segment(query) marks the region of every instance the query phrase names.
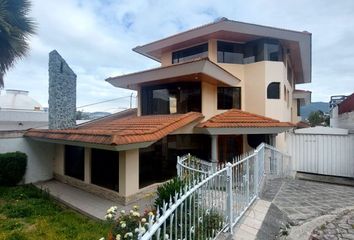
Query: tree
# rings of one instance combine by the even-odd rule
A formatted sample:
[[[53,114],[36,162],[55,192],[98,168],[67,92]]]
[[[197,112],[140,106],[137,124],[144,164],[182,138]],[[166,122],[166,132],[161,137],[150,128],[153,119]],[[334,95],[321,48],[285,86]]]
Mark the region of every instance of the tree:
[[[309,114],[308,120],[311,126],[311,127],[318,126],[327,126],[329,122],[329,117],[325,115],[322,111],[318,110],[319,111],[314,111]]]
[[[29,49],[28,39],[31,35],[35,33],[35,24],[33,20],[27,16],[30,10],[31,4],[28,0],[0,0],[0,88],[4,87],[4,82],[3,77],[7,70],[12,67],[15,63],[17,59],[23,58],[27,53]]]

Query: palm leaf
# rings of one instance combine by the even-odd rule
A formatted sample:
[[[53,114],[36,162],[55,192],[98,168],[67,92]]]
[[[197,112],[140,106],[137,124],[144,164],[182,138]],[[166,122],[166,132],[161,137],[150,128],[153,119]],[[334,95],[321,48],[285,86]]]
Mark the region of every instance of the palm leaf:
[[[0,0],[0,88],[4,87],[4,81],[3,77],[6,72],[15,64],[18,59],[25,57],[28,52],[29,48],[28,39],[31,35],[35,33],[36,26],[33,20],[28,15],[30,10],[31,4],[28,0]]]

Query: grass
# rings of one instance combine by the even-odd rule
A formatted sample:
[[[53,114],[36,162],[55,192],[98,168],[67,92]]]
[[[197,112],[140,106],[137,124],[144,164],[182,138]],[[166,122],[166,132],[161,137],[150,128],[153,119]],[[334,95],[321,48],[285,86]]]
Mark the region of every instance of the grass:
[[[90,240],[90,239],[97,240],[102,237],[106,236],[111,226],[104,222],[91,219],[65,207],[52,200],[47,192],[39,190],[32,185],[24,185],[26,186],[6,187],[0,186],[0,240],[36,240],[41,239],[52,240],[63,240],[67,239]]]

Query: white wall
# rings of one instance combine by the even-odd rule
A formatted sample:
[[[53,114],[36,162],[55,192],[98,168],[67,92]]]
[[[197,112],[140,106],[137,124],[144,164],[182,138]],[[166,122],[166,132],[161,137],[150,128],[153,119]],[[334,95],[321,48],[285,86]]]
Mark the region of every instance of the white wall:
[[[336,107],[332,109],[331,114],[330,122],[330,126],[336,128],[353,129],[354,131],[354,112],[349,112],[341,114],[338,114],[338,106],[336,106]]]
[[[287,135],[288,139],[287,145],[288,149],[288,153],[292,156],[293,168],[296,171],[319,174],[337,176],[350,177],[354,177],[354,134],[330,134],[318,134],[315,130],[313,134],[307,133],[290,133]]]
[[[16,137],[7,137],[0,133],[0,153],[19,151],[26,153],[28,158],[27,165],[27,169],[24,178],[25,183],[36,182],[51,179],[53,176],[53,167],[54,149],[54,145],[48,143],[35,141],[30,139],[24,138],[20,136]]]

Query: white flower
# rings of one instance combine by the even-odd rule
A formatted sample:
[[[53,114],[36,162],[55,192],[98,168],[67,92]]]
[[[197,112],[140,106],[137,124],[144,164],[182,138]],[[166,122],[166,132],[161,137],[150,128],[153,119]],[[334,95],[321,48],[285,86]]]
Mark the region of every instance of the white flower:
[[[146,218],[142,218],[141,221],[143,223],[145,223],[147,221]]]
[[[98,240],[105,240],[105,238],[103,237]]]
[[[123,215],[125,214],[125,210],[124,209],[119,212]]]
[[[134,230],[137,234],[139,232],[139,228],[135,228],[135,230]]]
[[[110,213],[105,216],[106,220],[112,220],[113,219],[113,215]]]
[[[140,231],[143,235],[146,231],[147,230],[143,227],[142,228],[141,226]]]
[[[125,228],[126,227],[126,223],[123,222],[121,225],[121,228]]]
[[[132,232],[128,232],[128,236],[133,237],[133,233]]]
[[[132,215],[138,217],[140,217],[140,213],[138,212],[133,212]]]
[[[130,214],[133,214],[135,212],[132,210],[130,210]]]
[[[134,207],[133,205],[133,209],[136,211],[139,210],[139,206],[135,205]]]
[[[119,234],[116,235],[116,240],[121,240],[121,235]]]
[[[149,212],[148,215],[149,216],[154,216],[153,212]]]

